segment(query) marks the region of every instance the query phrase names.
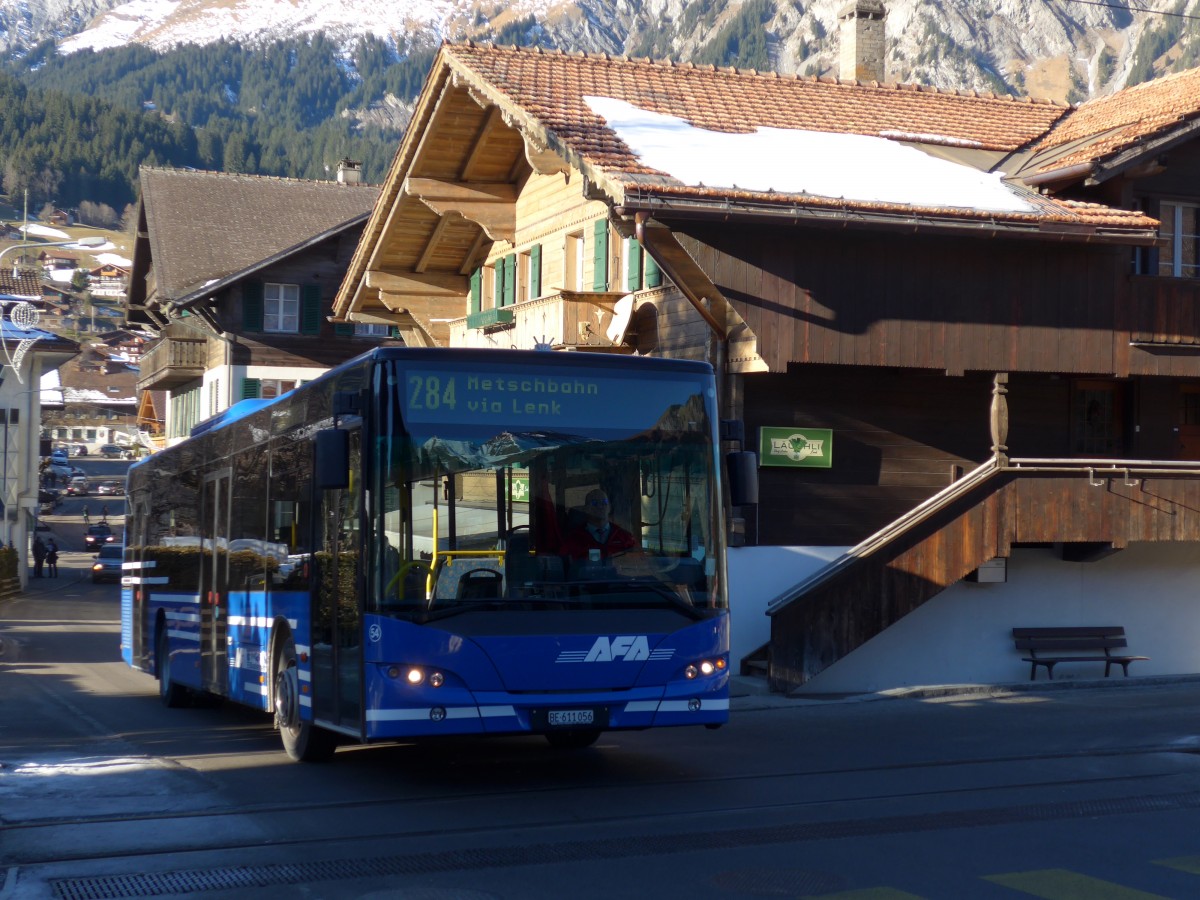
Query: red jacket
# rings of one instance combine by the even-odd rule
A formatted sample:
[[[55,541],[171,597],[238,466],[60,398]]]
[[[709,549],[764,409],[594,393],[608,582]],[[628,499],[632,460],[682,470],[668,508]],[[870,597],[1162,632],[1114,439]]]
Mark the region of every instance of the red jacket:
[[[559,549],[561,553],[575,559],[586,559],[591,549],[600,549],[601,557],[604,558],[633,549],[639,545],[630,533],[614,523],[610,523],[608,533],[603,543],[597,540],[586,526],[579,527],[563,539]]]

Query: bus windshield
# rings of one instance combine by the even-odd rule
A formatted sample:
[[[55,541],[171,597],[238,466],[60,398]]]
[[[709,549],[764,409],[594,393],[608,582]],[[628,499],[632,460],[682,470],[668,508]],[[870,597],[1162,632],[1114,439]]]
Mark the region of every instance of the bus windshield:
[[[371,450],[375,565],[370,566],[368,610],[424,623],[473,611],[660,609],[698,620],[725,608],[713,425],[715,406],[710,380],[674,373],[661,380],[632,382],[612,367],[538,367],[537,375],[508,364],[457,371],[453,366],[395,360],[376,370],[375,446]]]

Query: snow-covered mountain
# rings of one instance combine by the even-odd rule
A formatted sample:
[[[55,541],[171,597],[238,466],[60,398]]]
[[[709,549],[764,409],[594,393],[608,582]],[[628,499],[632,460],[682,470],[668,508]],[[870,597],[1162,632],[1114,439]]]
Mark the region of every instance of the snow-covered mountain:
[[[848,0],[435,0],[132,0],[0,0],[0,53],[16,54],[47,38],[55,38],[63,52],[110,47],[136,42],[163,50],[182,43],[207,43],[223,38],[249,43],[321,32],[343,43],[367,33],[388,38],[401,52],[440,41],[519,34],[522,42],[570,50],[691,59],[716,45],[737,47],[750,16],[763,34],[770,67],[785,73],[828,74],[836,71],[838,15]],[[888,80],[920,82],[946,88],[1005,91],[1057,99],[1084,100],[1167,70],[1200,65],[1200,30],[1193,19],[1142,11],[1147,8],[1178,12],[1200,6],[1195,0],[1148,0],[1133,11],[1115,4],[1044,0],[887,0]]]

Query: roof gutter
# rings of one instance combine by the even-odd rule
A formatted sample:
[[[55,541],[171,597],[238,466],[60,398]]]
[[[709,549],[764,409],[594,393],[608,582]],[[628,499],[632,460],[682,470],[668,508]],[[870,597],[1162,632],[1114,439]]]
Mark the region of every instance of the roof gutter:
[[[1081,179],[1092,174],[1095,169],[1095,162],[1085,162],[1062,168],[1026,176],[1021,179],[1024,184],[1031,187],[1042,187],[1061,184]]]
[[[961,236],[1140,246],[1155,245],[1158,234],[1152,229],[1109,228],[1081,223],[1034,221],[1026,223],[1005,222],[995,219],[977,219],[939,218],[909,214],[888,214],[848,208],[821,208],[778,204],[764,205],[724,200],[719,207],[707,202],[647,195],[631,192],[626,194],[625,203],[613,209],[617,215],[634,216],[640,213],[665,221],[685,219],[712,222],[769,223],[778,225],[782,219],[800,227],[811,226],[898,230],[913,234],[945,234]]]

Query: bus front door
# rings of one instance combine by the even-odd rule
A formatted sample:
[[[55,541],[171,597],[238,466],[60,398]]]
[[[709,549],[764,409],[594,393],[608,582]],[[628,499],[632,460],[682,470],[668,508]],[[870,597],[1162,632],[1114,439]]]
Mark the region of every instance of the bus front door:
[[[231,469],[224,469],[206,476],[203,483],[202,516],[203,555],[201,561],[201,683],[206,691],[223,696],[228,688],[228,590]]]
[[[319,543],[317,549],[317,579],[312,635],[313,712],[316,721],[360,737],[364,736],[362,671],[363,659],[362,647],[363,611],[359,587],[364,558],[360,518],[361,474],[361,431],[356,429],[349,432],[349,483],[347,488],[322,491],[320,496]]]

